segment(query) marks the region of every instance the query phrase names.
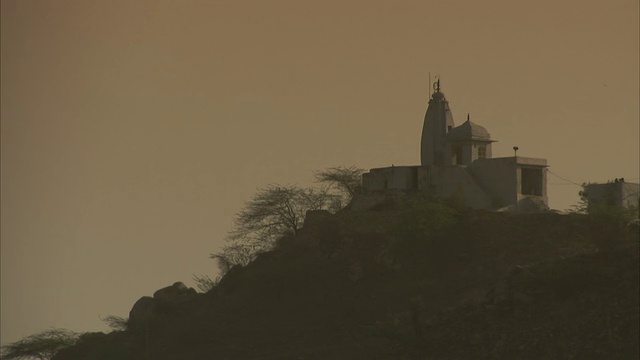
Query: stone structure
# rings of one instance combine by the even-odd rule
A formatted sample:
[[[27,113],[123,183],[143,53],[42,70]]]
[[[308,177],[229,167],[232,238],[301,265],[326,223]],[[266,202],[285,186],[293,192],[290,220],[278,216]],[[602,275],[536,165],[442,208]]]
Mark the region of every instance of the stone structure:
[[[364,199],[371,203],[372,195],[398,192],[427,191],[437,196],[448,197],[457,197],[471,208],[516,211],[534,211],[548,208],[546,172],[547,163],[545,159],[518,157],[492,158],[492,143],[495,142],[485,128],[472,122],[468,115],[466,121],[459,126],[455,127],[453,116],[446,97],[440,90],[440,81],[434,84],[434,91],[429,102],[424,121],[421,143],[421,166],[396,166],[372,169],[363,175]]]
[[[600,208],[605,207],[617,207],[631,209],[638,209],[640,200],[639,191],[640,193],[640,184],[624,182],[624,179],[616,179],[612,182],[603,184],[589,184],[585,186],[586,197],[589,211],[596,211]]]

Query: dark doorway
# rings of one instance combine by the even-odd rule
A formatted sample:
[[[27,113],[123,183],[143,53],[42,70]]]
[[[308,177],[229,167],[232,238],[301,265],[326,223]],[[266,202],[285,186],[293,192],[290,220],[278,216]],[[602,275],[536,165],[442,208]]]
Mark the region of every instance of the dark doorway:
[[[455,147],[456,164],[461,165],[463,164],[463,148],[460,146]]]
[[[525,195],[529,195],[542,196],[542,169],[528,168],[521,168],[521,194]]]

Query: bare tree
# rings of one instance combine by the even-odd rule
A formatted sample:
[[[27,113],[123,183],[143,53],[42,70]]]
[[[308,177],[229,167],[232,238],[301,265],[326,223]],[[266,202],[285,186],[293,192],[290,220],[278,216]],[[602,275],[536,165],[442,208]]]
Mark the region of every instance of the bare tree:
[[[51,329],[34,334],[8,345],[2,347],[1,358],[6,360],[17,359],[32,359],[47,360],[54,356],[60,350],[74,345],[78,341],[79,334],[65,329]]]
[[[244,266],[254,260],[258,253],[271,250],[275,245],[277,240],[289,235],[296,235],[303,224],[306,211],[327,209],[337,196],[329,194],[328,188],[314,189],[310,188],[306,189],[291,185],[271,185],[260,190],[244,207],[235,217],[233,229],[228,233],[227,243],[220,252],[211,254],[211,258],[217,261],[221,276],[225,275],[235,264]]]
[[[271,185],[264,189],[260,189],[253,199],[246,203],[244,208],[236,216],[233,229],[229,234],[230,240],[242,240],[242,244],[248,244],[252,246],[270,248],[278,238],[287,235],[296,235],[303,224],[306,210],[317,210],[325,208],[331,196],[323,189],[304,189],[294,186]]]
[[[205,293],[209,291],[215,287],[218,283],[220,279],[219,275],[216,279],[212,279],[207,275],[193,275],[193,280],[195,281],[196,285],[196,286],[201,293]]]
[[[315,177],[316,181],[327,184],[330,186],[334,186],[346,197],[347,201],[351,200],[362,191],[362,174],[366,171],[354,166],[349,167],[337,167],[329,168],[325,170],[316,172]]]
[[[233,240],[223,247],[222,251],[210,255],[210,258],[216,260],[221,277],[228,272],[233,266],[238,265],[245,266],[254,259],[258,252],[265,250],[256,243],[252,244],[242,242],[238,240]]]
[[[104,322],[113,330],[116,331],[123,331],[127,330],[128,326],[128,319],[126,318],[114,315],[108,315],[105,317],[100,319]]]

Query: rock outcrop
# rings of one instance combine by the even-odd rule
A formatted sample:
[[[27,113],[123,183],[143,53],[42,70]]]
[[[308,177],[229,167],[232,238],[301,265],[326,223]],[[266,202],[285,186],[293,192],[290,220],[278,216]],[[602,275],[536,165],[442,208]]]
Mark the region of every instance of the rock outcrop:
[[[167,309],[175,309],[175,306],[185,303],[196,298],[198,294],[194,288],[188,288],[183,282],[177,282],[172,285],[158,290],[154,292],[153,297],[145,296],[139,299],[133,306],[129,314],[128,326],[131,330],[136,331],[140,329],[152,319],[157,316],[159,311],[167,312]]]
[[[172,285],[158,290],[153,294],[153,299],[160,301],[169,302],[176,302],[188,300],[192,298],[197,295],[196,290],[192,288],[188,288],[184,283],[180,282],[176,282]]]
[[[129,313],[129,317],[128,324],[129,328],[138,328],[147,322],[153,316],[156,307],[156,303],[152,297],[145,296],[136,301]]]

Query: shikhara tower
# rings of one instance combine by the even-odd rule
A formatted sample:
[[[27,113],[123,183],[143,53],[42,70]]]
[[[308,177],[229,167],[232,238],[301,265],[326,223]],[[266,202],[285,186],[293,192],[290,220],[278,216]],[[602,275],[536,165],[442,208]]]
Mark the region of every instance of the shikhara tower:
[[[421,166],[435,165],[442,166],[446,164],[451,166],[451,163],[445,161],[445,157],[448,152],[446,141],[446,135],[454,126],[453,116],[450,109],[449,104],[444,95],[440,90],[440,79],[433,84],[434,92],[428,104],[423,126],[421,142]]]
[[[443,166],[468,165],[479,159],[492,158],[491,143],[495,142],[485,128],[470,121],[469,115],[464,123],[459,126],[455,127],[452,113],[444,94],[440,91],[440,80],[433,84],[434,91],[429,102],[424,121],[421,142],[421,166]]]

